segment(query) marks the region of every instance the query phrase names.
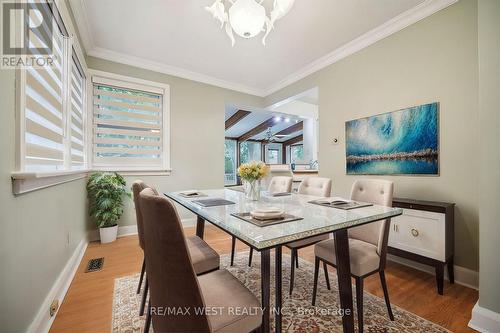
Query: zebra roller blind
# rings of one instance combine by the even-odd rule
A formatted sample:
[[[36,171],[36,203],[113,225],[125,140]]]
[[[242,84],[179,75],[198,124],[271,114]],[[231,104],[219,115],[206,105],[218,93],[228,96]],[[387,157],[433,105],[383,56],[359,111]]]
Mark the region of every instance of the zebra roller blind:
[[[80,64],[75,54],[73,53],[72,59],[70,87],[70,122],[71,144],[70,142],[71,169],[81,169],[85,168],[85,128],[84,95],[85,77]]]
[[[24,158],[22,162],[24,171],[46,172],[65,170],[65,120],[66,120],[63,108],[64,94],[64,65],[66,41],[55,27],[52,35],[53,45],[53,56],[54,62],[53,66],[37,67],[27,67],[25,71],[24,130]],[[30,33],[28,37],[30,45],[47,47],[45,41],[46,36]],[[45,10],[50,10],[47,4]],[[41,56],[36,54],[32,56]]]
[[[94,103],[93,112],[93,164],[95,168],[115,170],[162,170],[165,164],[164,145],[163,95],[160,90],[154,91],[128,88],[125,83],[112,80],[100,80],[94,77],[93,82]]]

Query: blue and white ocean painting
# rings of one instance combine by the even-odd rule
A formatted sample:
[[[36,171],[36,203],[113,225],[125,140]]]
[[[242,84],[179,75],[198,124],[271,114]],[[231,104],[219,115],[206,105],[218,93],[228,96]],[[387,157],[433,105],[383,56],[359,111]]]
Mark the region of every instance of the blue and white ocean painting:
[[[369,117],[346,122],[346,165],[347,174],[362,174],[379,175],[402,174],[414,174],[439,175],[439,103],[431,103],[384,114]]]

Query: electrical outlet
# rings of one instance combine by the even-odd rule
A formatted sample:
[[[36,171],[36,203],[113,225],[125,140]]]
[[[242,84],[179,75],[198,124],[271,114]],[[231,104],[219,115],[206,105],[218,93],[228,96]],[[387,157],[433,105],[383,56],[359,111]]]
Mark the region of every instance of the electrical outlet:
[[[55,300],[51,303],[49,312],[51,317],[53,317],[56,313],[58,309],[59,305],[59,300],[55,299],[57,300]]]

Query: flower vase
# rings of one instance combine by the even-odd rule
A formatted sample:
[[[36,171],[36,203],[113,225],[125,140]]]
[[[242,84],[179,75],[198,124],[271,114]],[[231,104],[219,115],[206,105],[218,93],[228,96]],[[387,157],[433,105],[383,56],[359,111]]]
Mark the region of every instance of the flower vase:
[[[249,181],[245,181],[245,195],[247,199],[251,200],[256,201],[260,200],[260,180],[253,180]]]

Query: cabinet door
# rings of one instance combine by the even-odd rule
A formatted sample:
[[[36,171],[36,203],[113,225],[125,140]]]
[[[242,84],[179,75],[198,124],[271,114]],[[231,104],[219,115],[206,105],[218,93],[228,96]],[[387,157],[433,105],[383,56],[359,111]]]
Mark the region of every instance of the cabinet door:
[[[403,215],[392,219],[390,235],[389,236],[389,246],[445,262],[445,214],[409,209],[403,209]]]

